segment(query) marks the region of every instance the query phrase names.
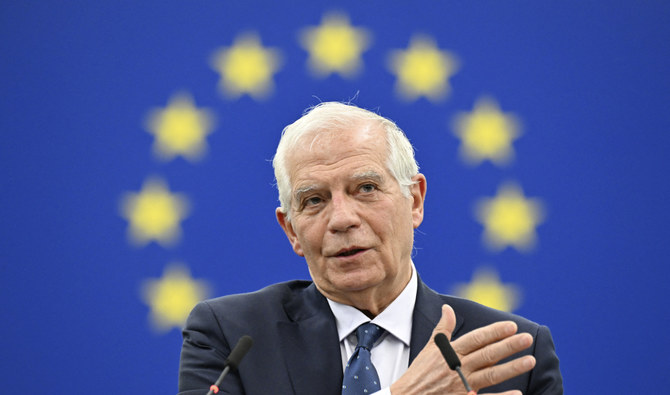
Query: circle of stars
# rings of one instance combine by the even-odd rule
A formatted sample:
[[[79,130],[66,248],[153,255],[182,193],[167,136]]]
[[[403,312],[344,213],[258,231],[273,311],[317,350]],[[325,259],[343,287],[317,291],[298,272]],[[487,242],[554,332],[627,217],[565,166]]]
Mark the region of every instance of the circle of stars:
[[[315,76],[325,77],[333,73],[337,73],[345,77],[352,77],[359,73],[362,66],[361,55],[370,45],[370,34],[364,29],[351,27],[347,15],[336,13],[325,14],[321,26],[306,28],[300,33],[300,41],[303,48],[309,52],[308,67]]]
[[[227,100],[236,100],[245,95],[255,100],[267,99],[275,90],[274,77],[281,69],[283,55],[278,48],[265,47],[256,32],[246,32],[235,37],[231,45],[218,48],[211,53],[209,65],[219,76],[218,89]],[[346,13],[324,13],[319,25],[306,27],[298,32],[298,43],[308,54],[306,67],[316,78],[324,78],[334,74],[350,79],[360,75],[364,67],[363,54],[371,48],[373,34],[365,28],[353,25]],[[403,101],[413,101],[422,98],[435,102],[445,99],[453,92],[450,80],[460,69],[458,57],[450,51],[438,47],[435,39],[426,35],[411,36],[407,49],[389,50],[387,54],[388,71],[396,77],[394,91]],[[155,137],[152,149],[155,157],[163,161],[168,161],[180,156],[192,162],[202,159],[208,151],[206,137],[214,131],[216,120],[211,110],[196,107],[194,99],[187,93],[178,93],[169,98],[166,108],[155,108],[147,112],[144,128]],[[521,136],[520,122],[514,114],[502,112],[497,102],[492,97],[483,97],[476,101],[471,112],[457,113],[452,120],[452,132],[460,141],[459,156],[467,165],[476,166],[487,160],[497,166],[509,165],[515,157],[513,142]],[[521,252],[529,252],[537,243],[536,228],[545,218],[542,202],[537,199],[527,199],[517,184],[506,183],[500,186],[495,197],[478,199],[475,209],[475,219],[485,227],[481,238],[485,246],[493,252],[512,247]],[[128,222],[128,238],[132,244],[143,246],[153,241],[166,248],[179,242],[182,232],[180,224],[190,213],[190,202],[183,194],[171,193],[164,180],[149,178],[138,192],[128,192],[121,198],[120,213]],[[192,279],[186,266],[170,266],[160,279],[147,280],[143,289],[143,299],[151,308],[152,323],[158,327],[182,325],[192,305],[206,296],[206,284]],[[519,305],[520,293],[513,285],[502,284],[494,270],[489,268],[475,273],[470,284],[458,286],[455,293],[509,312]]]
[[[139,193],[127,193],[122,199],[121,209],[123,217],[129,221],[128,236],[132,243],[141,246],[151,241],[155,241],[161,245],[166,246],[174,245],[179,239],[182,233],[180,223],[188,214],[189,206],[187,198],[181,194],[175,194],[170,192],[166,183],[162,179],[152,178],[145,181]]]
[[[205,137],[212,132],[215,117],[210,110],[196,108],[190,95],[182,93],[173,96],[165,109],[153,109],[147,117],[146,124],[147,130],[156,137],[153,146],[154,153],[159,159],[170,160],[180,155],[191,161],[201,159],[206,152],[207,148]]]

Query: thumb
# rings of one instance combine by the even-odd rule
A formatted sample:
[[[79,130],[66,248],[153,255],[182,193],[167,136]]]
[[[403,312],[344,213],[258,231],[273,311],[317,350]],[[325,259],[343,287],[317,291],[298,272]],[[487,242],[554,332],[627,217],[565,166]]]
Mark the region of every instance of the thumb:
[[[439,333],[443,333],[451,340],[452,333],[455,327],[456,321],[455,313],[449,305],[445,304],[442,307],[442,314],[440,320],[436,326],[431,337],[432,338]]]

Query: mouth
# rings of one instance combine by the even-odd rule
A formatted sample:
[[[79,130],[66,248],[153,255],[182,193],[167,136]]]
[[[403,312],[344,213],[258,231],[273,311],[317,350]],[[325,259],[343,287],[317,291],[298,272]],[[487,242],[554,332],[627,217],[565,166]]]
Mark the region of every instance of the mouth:
[[[333,256],[337,257],[347,257],[355,255],[366,250],[366,249],[363,248],[354,247],[350,248],[346,248],[339,251]]]

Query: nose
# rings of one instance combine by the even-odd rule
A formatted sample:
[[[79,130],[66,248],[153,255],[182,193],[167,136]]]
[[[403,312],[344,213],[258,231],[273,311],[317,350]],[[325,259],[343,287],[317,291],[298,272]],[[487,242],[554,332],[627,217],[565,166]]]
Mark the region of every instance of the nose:
[[[344,194],[337,194],[332,197],[331,204],[330,216],[328,224],[328,230],[334,233],[345,232],[352,228],[358,227],[360,225],[361,221],[356,211],[356,203],[353,198]]]

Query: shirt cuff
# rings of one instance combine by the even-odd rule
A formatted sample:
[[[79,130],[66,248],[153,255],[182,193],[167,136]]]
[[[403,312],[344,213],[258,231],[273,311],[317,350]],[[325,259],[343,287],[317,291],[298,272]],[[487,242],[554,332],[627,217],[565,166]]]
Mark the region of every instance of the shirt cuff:
[[[372,394],[375,395],[391,395],[390,387],[386,387],[388,388],[381,389],[381,390],[374,393]]]

